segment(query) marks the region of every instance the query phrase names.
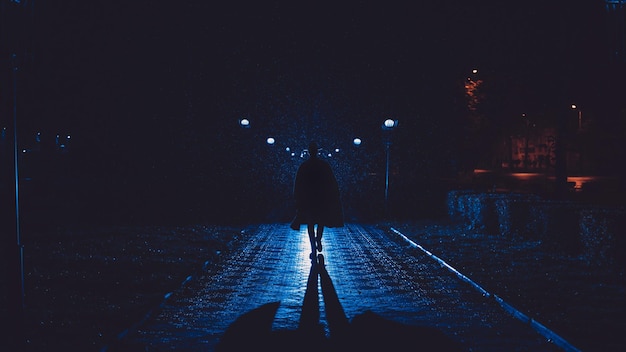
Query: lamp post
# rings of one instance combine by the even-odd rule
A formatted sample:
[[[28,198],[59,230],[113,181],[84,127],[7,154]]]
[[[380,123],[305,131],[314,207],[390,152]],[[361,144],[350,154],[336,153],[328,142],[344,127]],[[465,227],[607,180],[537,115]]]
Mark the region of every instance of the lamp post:
[[[582,121],[582,113],[581,109],[578,108],[576,104],[572,104],[571,107],[572,109],[577,111],[578,115],[578,131],[582,130],[581,129]]]
[[[397,120],[390,119],[386,119],[382,124],[382,128],[384,135],[384,141],[386,153],[386,163],[385,180],[384,203],[384,208],[385,216],[387,219],[389,211],[388,207],[389,183],[390,159],[391,133],[395,128],[398,124]]]
[[[529,161],[529,157],[528,153],[529,147],[529,131],[530,123],[524,112],[521,117],[525,120],[526,129],[525,134],[524,160],[523,164],[524,166],[524,170],[528,172]]]
[[[575,104],[571,104],[571,109],[577,111],[578,119],[578,130],[577,130],[579,137],[577,140],[577,143],[579,148],[579,152],[578,155],[579,157],[578,164],[581,175],[583,172],[583,150],[584,144],[582,138],[582,110]]]

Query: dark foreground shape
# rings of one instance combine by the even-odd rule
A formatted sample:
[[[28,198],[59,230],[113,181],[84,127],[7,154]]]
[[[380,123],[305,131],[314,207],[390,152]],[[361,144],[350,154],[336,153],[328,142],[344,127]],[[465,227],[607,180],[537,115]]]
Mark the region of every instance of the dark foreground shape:
[[[338,346],[340,350],[381,351],[399,351],[403,350],[420,351],[466,351],[461,344],[447,336],[439,330],[433,327],[425,326],[416,326],[408,325],[386,319],[375,313],[367,310],[366,312],[356,316],[352,320],[350,330],[350,337],[348,341],[343,341],[342,346]]]
[[[216,351],[238,351],[254,349],[273,351],[394,351],[404,350],[425,351],[462,351],[466,350],[459,343],[451,339],[435,328],[429,327],[411,326],[386,319],[370,311],[361,314],[354,317],[347,330],[342,333],[340,337],[329,339],[325,337],[322,329],[299,329],[292,331],[271,331],[271,326],[280,302],[272,302],[255,309],[241,316],[229,327],[216,347]]]
[[[267,346],[272,336],[272,324],[277,310],[281,302],[272,302],[257,308],[239,317],[236,321],[232,323],[226,331],[216,347],[216,351],[241,351],[253,346]]]
[[[271,302],[242,315],[232,324],[228,328],[216,347],[215,352],[256,350],[271,351],[325,351],[326,347],[323,329],[320,325],[314,332],[312,327],[303,328],[293,331],[288,330],[276,331],[271,330],[273,321],[280,302]]]

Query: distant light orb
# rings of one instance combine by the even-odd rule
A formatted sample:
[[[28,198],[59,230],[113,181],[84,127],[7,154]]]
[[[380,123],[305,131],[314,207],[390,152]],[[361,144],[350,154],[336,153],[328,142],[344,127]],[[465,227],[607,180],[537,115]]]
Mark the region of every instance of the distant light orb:
[[[577,105],[576,104],[572,104],[571,107],[572,109],[576,109],[577,107]]]
[[[338,149],[337,147],[335,150],[335,153],[339,153],[340,151],[339,147]]]
[[[332,154],[330,153],[327,154],[328,157],[332,157]]]
[[[291,151],[290,147],[286,147],[285,150],[286,152],[290,152]]]
[[[478,72],[478,70],[477,69],[473,69],[472,72],[473,74],[477,74]]]
[[[275,143],[275,139],[272,137],[268,137],[266,141],[268,143],[266,144],[273,145]]]
[[[68,134],[66,138],[68,139],[71,139],[71,136],[69,135]]]
[[[362,141],[360,138],[355,138],[354,137],[353,144],[359,146],[357,145],[361,145]]]
[[[250,126],[250,122],[247,118],[243,118],[239,120],[239,122],[240,126],[246,128]]]
[[[387,128],[392,128],[396,125],[395,124],[394,120],[390,119],[386,119],[384,122],[384,126]]]

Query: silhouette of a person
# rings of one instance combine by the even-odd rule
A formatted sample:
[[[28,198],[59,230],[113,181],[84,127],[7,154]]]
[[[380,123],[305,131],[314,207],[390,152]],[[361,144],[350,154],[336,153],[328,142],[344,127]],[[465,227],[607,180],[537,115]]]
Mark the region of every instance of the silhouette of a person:
[[[340,227],[344,225],[339,189],[335,176],[329,164],[318,157],[318,146],[314,141],[308,145],[309,158],[300,165],[295,178],[294,195],[296,210],[296,215],[291,224],[291,229],[298,230],[302,224],[306,224],[311,245],[311,259],[316,261],[316,251],[322,251],[322,245],[321,241],[323,233],[325,227]]]

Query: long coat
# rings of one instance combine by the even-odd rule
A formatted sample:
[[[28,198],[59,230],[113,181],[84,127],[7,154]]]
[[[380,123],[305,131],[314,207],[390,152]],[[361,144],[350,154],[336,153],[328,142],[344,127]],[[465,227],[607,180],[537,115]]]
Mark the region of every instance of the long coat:
[[[296,209],[296,215],[291,224],[291,228],[299,231],[300,225],[311,223],[324,225],[326,227],[340,227],[344,226],[342,205],[341,205],[339,189],[336,179],[329,164],[314,155],[300,165],[297,172],[294,185],[294,194]]]

